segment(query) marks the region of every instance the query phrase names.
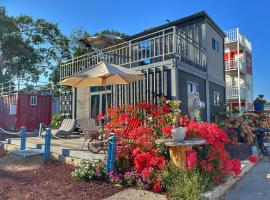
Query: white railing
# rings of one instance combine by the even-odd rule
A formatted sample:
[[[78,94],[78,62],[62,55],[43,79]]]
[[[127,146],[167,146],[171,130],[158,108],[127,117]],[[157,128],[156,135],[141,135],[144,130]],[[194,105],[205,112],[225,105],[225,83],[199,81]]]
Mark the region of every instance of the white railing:
[[[252,50],[252,46],[250,41],[243,35],[239,32],[239,28],[233,28],[235,29],[231,29],[224,32],[226,36],[225,41],[225,43],[237,42],[235,41],[239,40],[239,43],[243,46],[247,48],[247,49],[251,51]]]
[[[238,70],[238,60],[237,58],[235,59],[226,60],[224,61],[225,63],[225,70],[228,71]],[[245,59],[246,58],[242,57],[240,58],[239,59],[240,71],[244,73],[245,73]]]
[[[159,31],[137,38],[131,40],[126,42],[103,49],[101,54],[96,53],[91,53],[76,57],[68,61],[60,66],[60,78],[61,80],[81,71],[85,70],[101,61],[100,57],[101,58],[106,61],[110,63],[121,65],[127,67],[137,67],[145,64],[149,64],[174,58],[177,56],[181,62],[189,62],[199,66],[206,67],[207,62],[206,55],[206,50],[188,36],[177,27],[171,27],[166,29]]]
[[[51,84],[44,83],[40,84],[33,84],[35,83],[30,84],[26,82],[21,82],[21,83],[17,81],[7,81],[9,82],[0,83],[0,96],[4,95],[8,95],[14,93],[19,93],[17,92],[24,93],[29,93],[48,94],[52,94],[53,92],[53,88]]]
[[[231,29],[224,32],[226,36],[226,42],[233,42],[237,41],[238,37],[237,30],[239,28],[233,28],[235,29]]]
[[[234,99],[239,97],[239,91],[237,86],[234,86],[230,87],[226,87],[226,98],[229,99]],[[245,99],[246,95],[245,96],[246,90],[244,86],[241,86],[240,89],[240,95],[241,99]]]

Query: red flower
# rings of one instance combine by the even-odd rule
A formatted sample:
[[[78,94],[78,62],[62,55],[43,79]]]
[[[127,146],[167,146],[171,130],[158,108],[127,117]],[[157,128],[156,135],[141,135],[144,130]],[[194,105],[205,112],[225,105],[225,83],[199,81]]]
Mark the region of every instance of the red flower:
[[[256,156],[249,156],[248,159],[251,163],[257,163],[258,159],[258,157]]]
[[[138,172],[142,172],[144,169],[145,168],[150,166],[151,156],[151,155],[148,151],[147,153],[143,152],[144,153],[138,154],[137,155],[134,160],[135,164],[135,166]]]
[[[119,119],[120,123],[127,123],[129,115],[128,113],[124,113],[119,115]]]
[[[97,118],[100,123],[103,118],[104,120],[104,115],[102,114],[98,114]]]
[[[150,168],[145,168],[141,173],[143,177],[143,178],[148,179],[150,176],[153,170],[153,168],[152,168],[148,167]]]
[[[168,136],[170,136],[172,133],[172,126],[168,126],[170,125],[166,126],[165,126],[161,129],[163,133],[164,133]]]
[[[159,183],[155,183],[152,189],[153,192],[157,193],[162,192],[162,187]]]

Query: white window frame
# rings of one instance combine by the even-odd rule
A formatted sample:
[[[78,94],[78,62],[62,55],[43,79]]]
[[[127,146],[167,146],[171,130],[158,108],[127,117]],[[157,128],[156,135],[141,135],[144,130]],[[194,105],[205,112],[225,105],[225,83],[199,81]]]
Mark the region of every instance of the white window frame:
[[[214,105],[216,106],[220,106],[220,92],[216,92],[215,90],[214,95]]]
[[[31,96],[30,99],[30,105],[33,106],[37,106],[38,102],[38,100],[37,96]]]
[[[187,89],[188,93],[198,93],[199,91],[199,85],[196,83],[188,81],[187,84]],[[191,87],[191,91],[189,91],[189,84]],[[196,91],[194,91],[194,88],[196,88]]]

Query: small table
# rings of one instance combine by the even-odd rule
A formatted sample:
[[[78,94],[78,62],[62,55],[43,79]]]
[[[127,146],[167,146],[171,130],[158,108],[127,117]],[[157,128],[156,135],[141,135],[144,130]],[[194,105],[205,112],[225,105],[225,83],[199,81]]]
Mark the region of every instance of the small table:
[[[186,152],[187,151],[192,150],[192,146],[205,144],[203,143],[207,142],[203,139],[193,139],[183,140],[179,141],[171,139],[159,139],[155,142],[157,142],[157,144],[164,143],[166,147],[167,146],[169,147],[170,157],[170,158],[177,167],[186,169],[185,168],[187,167]]]

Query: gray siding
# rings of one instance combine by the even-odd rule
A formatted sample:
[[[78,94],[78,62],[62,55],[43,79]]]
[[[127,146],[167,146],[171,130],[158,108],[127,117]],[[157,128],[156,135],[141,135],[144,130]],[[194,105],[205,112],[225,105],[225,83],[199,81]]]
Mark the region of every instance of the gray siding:
[[[214,105],[214,92],[216,92],[220,93],[220,98],[222,102],[220,102],[224,105],[226,103],[225,96],[225,88],[214,83],[210,82],[209,83],[209,93],[210,109],[210,120],[213,121],[215,116],[218,115],[216,114],[222,110],[222,107],[217,105]]]
[[[207,64],[208,74],[211,78],[216,80],[218,82],[225,82],[225,78],[224,59],[224,37],[222,36],[212,27],[211,22],[207,21],[209,23],[206,23],[206,36],[205,40],[207,52]],[[212,47],[212,39],[215,39],[219,44],[219,50],[217,53]]]
[[[188,114],[188,100],[187,83],[188,81],[192,82],[197,83],[199,87],[199,91],[200,99],[205,102],[206,102],[206,85],[205,80],[194,75],[178,70],[178,76],[179,74],[178,81],[178,85],[177,87],[179,91],[179,96],[182,103],[181,104],[181,108],[182,114]],[[204,121],[208,120],[207,119],[206,113],[206,109],[204,109],[203,112],[202,116]]]

